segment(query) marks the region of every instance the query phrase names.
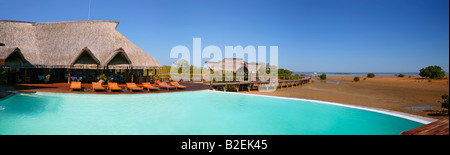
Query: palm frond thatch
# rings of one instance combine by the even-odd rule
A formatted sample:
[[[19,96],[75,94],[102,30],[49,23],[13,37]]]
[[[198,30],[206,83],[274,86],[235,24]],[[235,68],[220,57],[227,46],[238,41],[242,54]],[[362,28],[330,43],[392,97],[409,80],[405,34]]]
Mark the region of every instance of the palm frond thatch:
[[[55,22],[37,23],[14,21],[0,21],[0,42],[6,45],[0,47],[0,51],[5,51],[11,48],[19,48],[25,59],[32,65],[37,68],[92,68],[95,64],[99,68],[105,68],[116,69],[117,65],[107,66],[112,59],[112,55],[116,55],[120,53],[120,55],[126,57],[130,63],[125,65],[119,65],[123,67],[138,69],[159,69],[163,67],[161,64],[148,54],[143,51],[116,30],[119,22],[115,21],[77,21]],[[97,64],[89,63],[85,63],[82,61],[91,62],[85,54],[87,53]],[[86,60],[79,60],[84,57]],[[77,61],[81,63],[76,64]]]

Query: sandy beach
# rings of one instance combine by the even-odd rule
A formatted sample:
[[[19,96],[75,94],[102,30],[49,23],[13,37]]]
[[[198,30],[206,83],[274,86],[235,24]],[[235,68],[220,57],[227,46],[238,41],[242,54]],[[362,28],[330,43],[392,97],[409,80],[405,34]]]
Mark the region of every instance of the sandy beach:
[[[357,82],[353,82],[354,77],[338,76],[333,77],[328,77],[326,81],[316,80],[306,85],[290,88],[285,88],[279,89],[275,92],[271,93],[266,93],[255,91],[242,93],[246,93],[277,96],[288,97],[310,99],[334,102],[355,105],[378,108],[403,112],[437,119],[445,117],[443,116],[429,116],[430,110],[440,110],[441,105],[436,101],[441,100],[441,96],[445,94],[449,94],[449,82],[448,78],[443,80],[432,80],[430,83],[427,79],[423,79],[418,76],[399,78],[401,77],[387,76],[378,76],[374,78],[367,78],[361,77],[361,81]]]

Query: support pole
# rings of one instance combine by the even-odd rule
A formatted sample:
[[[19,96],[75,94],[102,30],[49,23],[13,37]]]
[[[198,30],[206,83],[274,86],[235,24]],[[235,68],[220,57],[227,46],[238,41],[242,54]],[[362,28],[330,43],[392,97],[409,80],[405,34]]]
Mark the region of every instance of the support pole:
[[[27,71],[28,69],[26,67],[25,72],[24,83],[27,83]]]
[[[68,84],[70,84],[71,74],[71,70],[69,68],[68,73]]]
[[[154,82],[156,82],[157,70],[158,69],[154,69],[154,77],[153,75],[154,79],[153,77]]]
[[[134,71],[135,70],[131,69],[131,82],[135,81],[134,80]]]

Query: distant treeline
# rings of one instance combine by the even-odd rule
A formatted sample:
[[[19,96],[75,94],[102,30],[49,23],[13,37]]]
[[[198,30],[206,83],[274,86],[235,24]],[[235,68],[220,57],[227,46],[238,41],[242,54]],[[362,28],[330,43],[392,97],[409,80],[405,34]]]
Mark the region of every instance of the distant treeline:
[[[293,72],[292,71],[287,69],[279,68],[278,71],[278,77],[281,79],[300,79],[305,77],[307,75],[303,74],[293,74]],[[163,66],[163,70],[162,68],[159,72],[159,74],[166,75],[170,75],[171,67],[172,66]],[[190,73],[193,74],[194,72],[195,71],[202,72],[202,68],[197,67],[192,65],[190,65]],[[180,67],[178,72],[181,73],[182,71],[182,67],[181,69]],[[270,69],[268,67],[267,71],[268,73]]]

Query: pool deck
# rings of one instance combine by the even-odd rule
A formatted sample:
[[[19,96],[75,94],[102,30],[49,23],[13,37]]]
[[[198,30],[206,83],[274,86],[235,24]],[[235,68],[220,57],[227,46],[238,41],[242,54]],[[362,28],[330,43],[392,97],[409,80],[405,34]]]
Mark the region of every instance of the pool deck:
[[[418,128],[403,132],[401,135],[449,135],[449,118],[445,118],[429,124],[422,126]]]
[[[88,94],[132,94],[155,93],[160,93],[177,92],[190,91],[205,90],[209,89],[209,87],[202,84],[194,83],[180,83],[180,85],[183,85],[188,87],[185,89],[177,89],[179,90],[171,89],[169,90],[162,88],[159,90],[153,90],[147,91],[147,88],[142,91],[132,91],[134,92],[126,91],[111,91],[113,92],[105,91],[97,91],[95,92],[91,91],[92,87],[92,84],[88,83],[83,83],[82,86],[83,90],[73,90],[73,92],[70,88],[70,85],[66,83],[53,83],[51,84],[19,84],[11,86],[14,87],[17,92],[40,92],[61,93],[65,93]],[[125,88],[125,84],[119,84],[120,87]],[[142,87],[142,85],[138,84],[136,85]]]
[[[8,92],[12,90],[10,89],[15,89],[16,92],[39,92],[62,93],[90,94],[134,94],[157,93],[163,93],[178,92],[191,91],[206,90],[210,89],[210,86],[200,83],[179,83],[188,87],[185,89],[180,89],[176,90],[172,89],[171,90],[163,89],[156,91],[148,91],[146,90],[129,92],[131,91],[119,91],[113,92],[103,91],[99,91],[93,92],[89,90],[92,89],[92,85],[87,83],[82,84],[82,88],[87,90],[76,90],[72,91],[69,84],[65,83],[55,83],[51,84],[19,84],[15,85],[5,86],[0,89],[0,92]],[[422,126],[418,128],[403,132],[401,135],[449,135],[449,120],[447,117],[446,119],[442,119],[432,123]],[[119,86],[124,88],[126,84],[119,84]]]

